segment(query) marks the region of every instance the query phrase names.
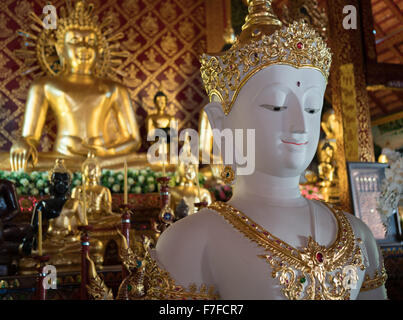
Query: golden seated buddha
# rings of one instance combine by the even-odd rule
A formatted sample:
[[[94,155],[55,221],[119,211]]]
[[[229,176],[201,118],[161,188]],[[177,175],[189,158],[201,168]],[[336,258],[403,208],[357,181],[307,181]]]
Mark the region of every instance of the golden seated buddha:
[[[177,169],[177,173],[179,185],[171,189],[171,207],[175,210],[179,203],[184,200],[189,209],[189,214],[195,213],[197,210],[194,204],[196,203],[205,202],[209,205],[212,203],[211,193],[206,189],[199,186],[198,179],[198,164],[195,164],[195,159],[192,161],[184,161],[179,157],[179,164]],[[185,148],[184,152],[187,152],[189,157],[188,160],[192,158],[190,151],[190,144],[186,136],[185,141],[183,148]]]
[[[66,159],[85,157],[89,151],[93,151],[97,156],[107,158],[121,157],[137,151],[140,147],[141,141],[139,130],[127,88],[118,83],[103,77],[111,68],[105,60],[105,53],[110,54],[109,41],[103,32],[103,27],[92,14],[92,5],[87,6],[83,1],[78,1],[67,17],[58,18],[57,28],[54,35],[44,28],[41,34],[37,35],[37,46],[51,40],[51,35],[56,38],[55,46],[62,70],[55,74],[47,70],[50,75],[35,80],[29,89],[22,129],[22,137],[14,143],[10,151],[10,161],[11,169],[15,171],[37,165],[39,156],[37,150],[45,122],[48,109],[52,110],[55,116],[57,124],[57,133],[53,153],[47,156],[54,159],[62,156]],[[39,65],[49,67],[43,60]],[[115,129],[111,130],[111,125],[115,125]]]
[[[176,129],[175,121],[175,117],[168,114],[166,112],[167,103],[168,99],[166,95],[160,90],[154,95],[154,104],[157,109],[157,113],[153,114],[147,116],[146,121],[147,134],[148,136],[152,135],[156,129],[161,129],[165,131],[167,135],[167,141],[169,145],[170,139],[170,128]]]
[[[72,191],[72,199],[75,199],[84,202],[84,193],[87,207],[87,215],[88,223],[96,229],[113,228],[121,225],[121,216],[112,212],[112,198],[110,190],[100,184],[101,170],[99,162],[95,159],[94,154],[90,153],[87,160],[82,164],[83,186],[75,187]]]

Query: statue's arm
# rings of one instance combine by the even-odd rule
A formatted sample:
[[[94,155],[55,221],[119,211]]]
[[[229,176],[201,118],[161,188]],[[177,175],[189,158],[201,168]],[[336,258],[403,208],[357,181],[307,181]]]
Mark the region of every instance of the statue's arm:
[[[26,105],[22,129],[22,137],[13,143],[13,145],[10,151],[10,162],[11,170],[14,171],[25,170],[27,167],[28,161],[32,161],[32,164],[35,165],[38,159],[37,150],[43,127],[46,119],[46,115],[48,107],[48,103],[46,97],[43,80],[38,80],[32,84],[29,90]]]
[[[103,192],[104,192],[104,198],[103,196],[104,201],[104,205],[108,213],[111,213],[112,211],[112,198],[111,191],[107,188],[105,188]]]
[[[147,134],[150,135],[151,135],[153,130],[154,130],[153,120],[152,117],[148,116],[146,119],[146,124]]]
[[[128,91],[124,86],[118,85],[116,89],[116,98],[113,104],[116,112],[119,125],[124,134],[123,135],[127,137],[127,140],[119,143],[115,145],[111,145],[108,149],[114,149],[113,152],[114,154],[121,153],[126,153],[132,151],[136,151],[140,148],[141,144],[141,140],[139,128],[136,120],[135,115]]]
[[[381,251],[372,233],[368,227],[364,222],[360,221],[360,229],[362,230],[364,246],[365,246],[369,265],[365,271],[365,278],[358,296],[358,300],[384,300],[388,299],[386,290],[385,286],[386,276],[384,269],[384,265],[383,258]]]
[[[31,141],[38,143],[40,139],[43,127],[45,123],[48,106],[44,85],[42,81],[37,81],[32,84],[29,90],[26,105],[23,124],[22,131],[22,137]]]

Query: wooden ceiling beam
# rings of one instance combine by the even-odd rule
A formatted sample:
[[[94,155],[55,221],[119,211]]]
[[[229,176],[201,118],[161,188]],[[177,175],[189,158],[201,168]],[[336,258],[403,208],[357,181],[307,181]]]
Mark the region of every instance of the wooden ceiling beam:
[[[391,50],[395,56],[399,59],[399,60],[403,65],[403,55],[400,51],[400,50],[395,47],[395,43],[396,44],[403,42],[403,32],[399,33],[398,33],[391,37],[377,44],[376,46],[378,53],[379,54],[384,51]],[[386,36],[385,32],[381,29],[378,23],[374,21],[374,27],[377,33],[379,32],[383,37],[387,37]]]
[[[368,90],[368,95],[371,100],[375,103],[378,108],[378,109],[383,110],[381,111],[385,114],[388,114],[388,110],[385,107],[375,95],[373,92],[369,91]]]
[[[403,14],[398,6],[391,0],[384,0],[384,1],[388,7],[389,7],[392,12],[400,22],[400,24],[403,24]]]

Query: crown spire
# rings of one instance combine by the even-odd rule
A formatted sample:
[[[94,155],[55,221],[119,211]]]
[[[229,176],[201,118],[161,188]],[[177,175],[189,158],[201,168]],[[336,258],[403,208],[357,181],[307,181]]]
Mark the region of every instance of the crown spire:
[[[259,40],[263,35],[271,35],[277,30],[281,28],[282,24],[281,22],[275,14],[272,7],[272,0],[248,0],[248,14],[245,20],[245,23],[242,27],[242,32],[240,36],[240,43],[245,43],[253,39]]]

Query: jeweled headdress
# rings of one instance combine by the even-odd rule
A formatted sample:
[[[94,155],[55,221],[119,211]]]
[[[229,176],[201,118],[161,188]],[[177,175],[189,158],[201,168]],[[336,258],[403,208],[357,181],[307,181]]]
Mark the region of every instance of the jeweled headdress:
[[[54,167],[48,172],[48,177],[50,182],[54,173],[61,173],[68,174],[70,178],[70,181],[72,181],[72,174],[65,166],[64,159],[63,159],[57,158],[59,159],[56,159]]]
[[[66,7],[60,8],[56,23],[56,29],[45,28],[44,23],[33,11],[28,15],[34,23],[30,25],[31,31],[18,30],[18,34],[24,37],[24,49],[16,50],[16,54],[24,59],[27,67],[23,72],[23,76],[31,72],[36,76],[42,76],[46,74],[53,76],[58,74],[62,71],[63,61],[60,61],[56,48],[56,44],[61,45],[63,44],[65,33],[72,29],[87,30],[91,30],[97,35],[98,49],[99,47],[95,73],[99,77],[107,76],[114,78],[115,74],[126,75],[118,67],[122,65],[121,58],[128,57],[128,52],[119,49],[119,43],[115,43],[124,37],[122,32],[115,33],[110,27],[112,21],[111,17],[106,17],[102,22],[98,22],[98,18],[93,12],[94,8],[93,4],[86,4],[86,2],[80,0],[76,1],[74,7],[69,0],[66,0]]]
[[[289,65],[298,68],[313,68],[318,70],[328,79],[331,63],[331,52],[322,38],[316,31],[301,20],[284,27],[273,11],[271,5],[272,0],[248,0],[249,13],[239,38],[229,50],[216,56],[204,54],[201,58],[201,73],[205,88],[212,102],[215,96],[222,104],[225,114],[228,115],[242,87],[254,74],[268,66],[275,64]]]

